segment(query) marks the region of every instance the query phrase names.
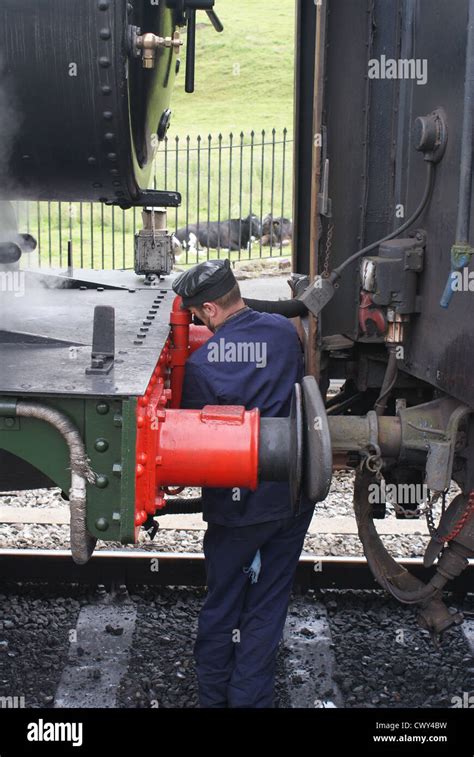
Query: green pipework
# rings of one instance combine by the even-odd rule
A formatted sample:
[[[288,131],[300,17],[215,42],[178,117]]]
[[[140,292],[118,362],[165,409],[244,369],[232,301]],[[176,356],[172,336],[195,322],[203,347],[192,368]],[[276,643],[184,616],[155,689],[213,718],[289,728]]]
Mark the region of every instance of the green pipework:
[[[50,398],[29,396],[25,398],[0,397],[0,448],[22,458],[44,474],[67,495],[70,485],[70,465],[68,448],[60,433],[51,425],[36,418],[16,417],[16,403],[20,401],[41,403],[61,412],[73,421],[82,436],[91,467],[96,475],[96,484],[87,486],[87,525],[91,534],[102,540],[130,543],[134,540],[135,488],[136,398]]]

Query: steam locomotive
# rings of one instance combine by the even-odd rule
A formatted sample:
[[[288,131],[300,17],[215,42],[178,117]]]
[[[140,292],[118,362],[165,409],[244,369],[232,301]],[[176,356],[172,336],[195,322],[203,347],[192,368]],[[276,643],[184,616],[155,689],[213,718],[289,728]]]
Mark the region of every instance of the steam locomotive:
[[[223,31],[212,0],[39,0],[0,0],[0,201],[0,275],[11,283],[21,272],[25,297],[3,288],[0,303],[0,491],[58,485],[70,500],[72,558],[81,565],[90,558],[97,539],[133,543],[140,528],[153,529],[156,515],[191,510],[178,496],[183,486],[257,486],[260,480],[289,480],[295,513],[303,492],[317,504],[326,497],[334,468],[355,469],[354,509],[364,553],[378,583],[400,601],[417,607],[421,624],[436,637],[463,617],[443,604],[442,589],[465,569],[474,552],[474,386],[470,360],[474,349],[471,223],[474,95],[474,0],[371,0],[296,0],[297,16],[292,300],[280,302],[248,301],[251,306],[303,319],[307,376],[295,389],[289,418],[260,418],[258,410],[212,405],[200,411],[179,409],[187,357],[210,336],[172,294],[172,241],[166,227],[166,208],[180,204],[179,192],[147,189],[154,151],[169,127],[171,91],[180,68],[181,28],[187,26],[186,90],[193,91],[197,10],[206,10],[217,31]],[[10,203],[14,199],[99,201],[124,208],[143,207],[144,226],[136,236],[135,272],[33,271],[26,262],[34,241],[18,231]],[[434,575],[424,583],[404,569],[387,553],[373,522],[385,513],[384,502],[370,496],[388,486],[413,486],[421,495],[408,503],[394,502],[401,516],[426,515],[432,536],[423,560]],[[453,479],[460,489],[435,524],[432,506],[446,495]],[[327,393],[334,378],[344,383],[336,397]]]

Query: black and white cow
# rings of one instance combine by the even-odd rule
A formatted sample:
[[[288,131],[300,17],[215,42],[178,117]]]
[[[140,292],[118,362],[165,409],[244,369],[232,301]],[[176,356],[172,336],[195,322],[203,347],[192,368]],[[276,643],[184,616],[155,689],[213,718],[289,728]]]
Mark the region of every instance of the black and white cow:
[[[288,246],[292,238],[293,227],[292,220],[284,217],[277,217],[268,215],[263,219],[262,228],[262,235],[261,239],[262,245],[283,246]]]
[[[222,249],[236,251],[247,248],[250,242],[260,237],[261,230],[259,220],[255,215],[250,215],[246,218],[226,220],[199,224],[190,224],[177,230],[174,236],[182,248],[195,252],[202,248],[215,249]]]

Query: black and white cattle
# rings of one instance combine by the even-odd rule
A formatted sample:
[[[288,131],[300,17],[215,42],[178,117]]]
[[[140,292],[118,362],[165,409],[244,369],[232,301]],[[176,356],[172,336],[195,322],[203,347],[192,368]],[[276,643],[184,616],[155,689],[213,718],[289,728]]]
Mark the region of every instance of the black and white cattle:
[[[274,246],[288,246],[292,238],[293,227],[292,220],[284,217],[279,217],[268,215],[263,219],[262,226],[262,233],[261,242],[263,246],[271,245]]]
[[[247,218],[226,220],[199,224],[190,224],[177,230],[174,236],[183,249],[195,252],[203,248],[236,251],[247,248],[250,242],[259,238],[261,232],[259,218],[250,214]]]

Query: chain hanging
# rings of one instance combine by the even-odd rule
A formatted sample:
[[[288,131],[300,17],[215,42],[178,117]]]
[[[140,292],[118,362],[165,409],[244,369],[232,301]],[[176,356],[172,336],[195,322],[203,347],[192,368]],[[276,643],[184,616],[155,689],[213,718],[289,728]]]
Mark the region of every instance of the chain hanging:
[[[322,278],[328,278],[330,272],[329,267],[330,258],[332,247],[332,241],[334,226],[334,224],[331,224],[328,229],[327,233],[326,242],[325,254],[322,274]]]

